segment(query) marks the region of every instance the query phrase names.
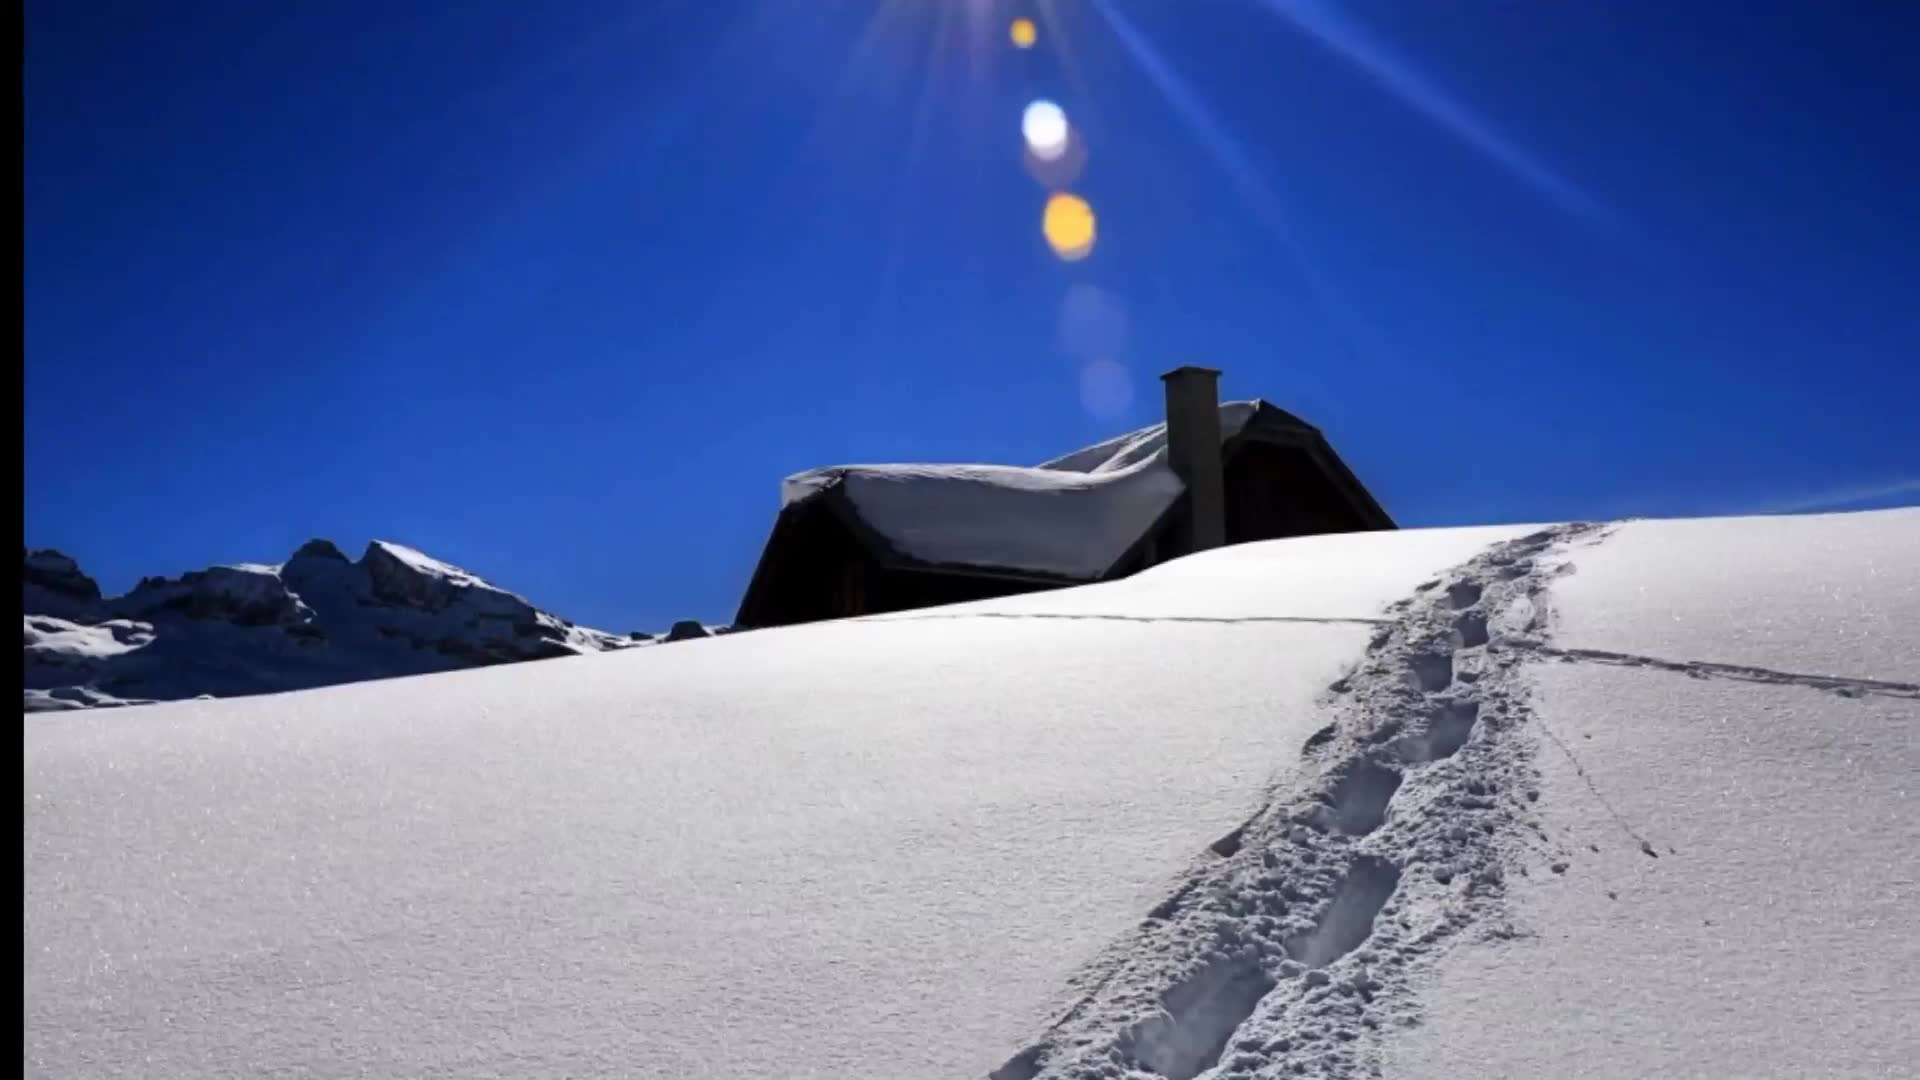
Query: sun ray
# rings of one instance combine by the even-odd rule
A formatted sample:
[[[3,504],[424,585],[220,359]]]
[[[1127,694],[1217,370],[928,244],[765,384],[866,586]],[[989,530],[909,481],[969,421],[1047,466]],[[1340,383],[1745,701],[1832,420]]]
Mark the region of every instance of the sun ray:
[[[1285,210],[1240,145],[1213,116],[1207,106],[1138,29],[1108,0],[1092,0],[1092,5],[1128,53],[1188,128],[1190,134],[1232,183],[1237,196],[1279,246],[1311,299],[1346,342],[1350,356],[1395,366],[1393,352],[1384,346],[1377,332],[1353,311],[1329,277],[1323,272],[1298,237]]]
[[[1000,53],[1001,32],[1005,29],[999,20],[998,4],[992,0],[961,0],[960,7],[965,12],[966,23],[964,30],[966,37],[965,47],[972,83],[977,86],[987,83],[995,57]]]
[[[1402,102],[1570,214],[1588,220],[1605,220],[1612,216],[1589,192],[1544,162],[1537,155],[1499,131],[1491,121],[1466,105],[1385,45],[1358,22],[1320,0],[1261,0],[1263,5],[1318,44],[1373,79]]]
[[[871,63],[884,44],[909,35],[915,20],[926,18],[926,9],[916,0],[880,0],[863,22],[846,57],[838,63],[839,74],[825,95],[819,111],[801,142],[801,156],[803,160],[810,157],[828,137],[831,125],[848,103],[857,97],[862,80],[871,75]],[[869,4],[872,0],[850,0],[854,3]]]
[[[1065,83],[1076,105],[1076,111],[1087,118],[1088,123],[1081,130],[1100,130],[1102,120],[1097,97],[1086,78],[1072,45],[1072,40],[1056,10],[1057,0],[1036,0],[1035,10],[1042,36],[1065,76]]]
[[[894,189],[896,194],[889,212],[887,239],[880,270],[880,279],[866,324],[877,332],[881,320],[877,316],[892,306],[901,270],[907,258],[918,172],[932,131],[930,118],[943,55],[943,41],[949,24],[950,12],[944,5],[936,16],[935,24],[927,36],[925,55],[919,69],[922,74],[912,110],[908,140],[902,157],[900,178]]]

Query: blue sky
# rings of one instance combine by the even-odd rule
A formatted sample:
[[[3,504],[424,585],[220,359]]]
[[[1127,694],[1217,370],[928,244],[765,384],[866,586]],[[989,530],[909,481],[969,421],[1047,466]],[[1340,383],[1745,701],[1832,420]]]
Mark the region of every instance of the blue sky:
[[[902,460],[1032,462],[1159,417],[1158,371],[1188,361],[1224,368],[1227,397],[1266,397],[1315,421],[1403,526],[1920,503],[1920,140],[1919,7],[1898,3],[1330,0],[793,0],[412,4],[350,0],[149,4],[43,0],[28,3],[25,73],[25,541],[67,550],[109,590],[217,562],[279,560],[308,538],[400,540],[472,569],[562,615],[616,631],[730,616],[776,512],[782,475],[827,463]],[[1020,114],[1036,96],[1060,103],[1090,152],[1072,187],[1098,214],[1098,245],[1081,262],[1057,260],[1039,235],[1045,191],[1021,165]],[[1012,48],[1009,20],[1038,18],[1038,47]]]

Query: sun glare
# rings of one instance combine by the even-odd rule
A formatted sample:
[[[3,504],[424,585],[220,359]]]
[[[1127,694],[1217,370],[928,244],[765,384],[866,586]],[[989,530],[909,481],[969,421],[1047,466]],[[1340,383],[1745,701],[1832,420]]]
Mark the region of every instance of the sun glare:
[[[1022,118],[1022,133],[1029,150],[1044,162],[1061,158],[1069,148],[1071,129],[1064,111],[1056,104],[1040,98],[1027,105]]]
[[[1026,49],[1033,47],[1037,40],[1037,28],[1034,22],[1030,19],[1022,17],[1012,21],[1009,31],[1009,35],[1012,42],[1017,48]]]

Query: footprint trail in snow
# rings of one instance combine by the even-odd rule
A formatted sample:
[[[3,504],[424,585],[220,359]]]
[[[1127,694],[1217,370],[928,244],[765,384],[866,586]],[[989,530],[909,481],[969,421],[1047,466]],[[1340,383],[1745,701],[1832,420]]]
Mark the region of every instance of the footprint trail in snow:
[[[1189,876],[1127,939],[1115,943],[1081,980],[1086,995],[1035,1042],[991,1073],[991,1080],[1220,1080],[1377,1075],[1380,1038],[1393,1027],[1416,1022],[1411,978],[1415,964],[1452,939],[1512,936],[1504,908],[1504,875],[1541,837],[1531,807],[1538,794],[1533,757],[1539,748],[1521,669],[1546,631],[1552,553],[1599,537],[1602,527],[1574,523],[1499,544],[1393,606],[1360,664],[1331,688],[1332,723],[1307,742],[1308,779],[1291,781],[1249,820],[1210,846]]]

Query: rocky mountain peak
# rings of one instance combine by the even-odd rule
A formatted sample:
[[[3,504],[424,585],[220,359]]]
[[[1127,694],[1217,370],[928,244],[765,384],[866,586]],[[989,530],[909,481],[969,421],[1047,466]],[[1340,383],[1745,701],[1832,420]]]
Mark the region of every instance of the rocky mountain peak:
[[[74,559],[54,549],[30,551],[23,548],[23,581],[59,595],[82,601],[99,601],[102,594],[96,582],[82,571]]]
[[[332,561],[345,564],[351,560],[331,541],[323,538],[315,538],[305,543],[290,556],[289,562],[311,559]]]

